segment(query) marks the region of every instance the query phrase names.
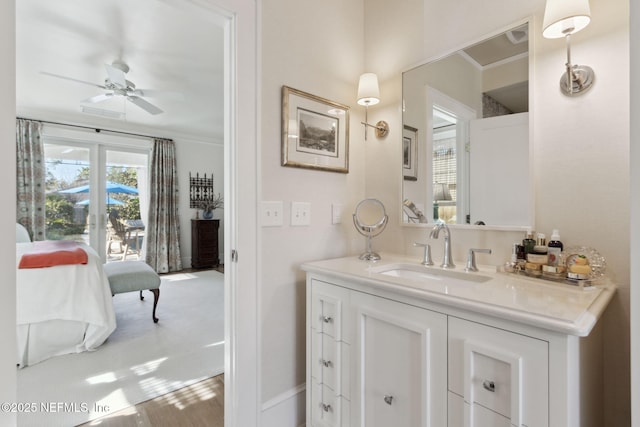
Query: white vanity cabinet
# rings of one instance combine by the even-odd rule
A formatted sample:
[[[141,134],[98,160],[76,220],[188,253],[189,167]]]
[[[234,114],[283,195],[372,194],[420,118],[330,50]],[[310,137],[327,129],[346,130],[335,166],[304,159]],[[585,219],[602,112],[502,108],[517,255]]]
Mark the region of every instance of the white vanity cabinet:
[[[406,261],[389,257],[388,268],[381,263],[364,263],[355,257],[306,263],[303,267],[307,274],[307,427],[337,427],[599,427],[603,425],[602,330],[597,324],[616,288],[610,284],[584,291],[570,287],[538,285],[539,281],[512,277],[487,270],[465,279],[464,273],[439,275],[437,270],[419,270],[429,273],[417,278],[380,274],[388,270],[398,271]],[[486,277],[477,281],[480,273]]]
[[[308,426],[422,427],[446,425],[447,371],[440,368],[447,365],[447,317],[442,314],[316,280],[310,280],[308,290],[308,344],[307,379],[311,387],[308,392]]]

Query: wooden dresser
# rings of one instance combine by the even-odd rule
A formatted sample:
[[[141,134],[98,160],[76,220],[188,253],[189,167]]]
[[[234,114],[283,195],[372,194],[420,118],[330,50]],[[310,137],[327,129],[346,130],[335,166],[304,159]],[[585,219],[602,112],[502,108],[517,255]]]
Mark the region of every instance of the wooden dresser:
[[[192,268],[198,268],[217,267],[219,263],[218,234],[220,220],[214,219],[209,220],[199,219],[191,219],[191,264]]]

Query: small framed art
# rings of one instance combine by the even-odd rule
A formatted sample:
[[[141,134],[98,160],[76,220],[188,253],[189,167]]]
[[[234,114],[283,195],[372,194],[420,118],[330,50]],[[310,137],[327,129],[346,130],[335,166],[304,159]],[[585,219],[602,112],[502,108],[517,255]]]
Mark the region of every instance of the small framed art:
[[[348,173],[349,169],[348,159],[349,151],[349,107],[320,97],[285,86],[282,87],[282,166],[305,168],[344,173]]]
[[[405,180],[417,181],[417,168],[418,152],[417,129],[410,126],[405,125],[403,131],[403,174]]]

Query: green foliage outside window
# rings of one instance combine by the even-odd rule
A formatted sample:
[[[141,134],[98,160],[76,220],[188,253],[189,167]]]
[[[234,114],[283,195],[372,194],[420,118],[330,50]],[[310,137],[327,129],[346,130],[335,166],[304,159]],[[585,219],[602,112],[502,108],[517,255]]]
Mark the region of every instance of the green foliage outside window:
[[[57,193],[58,189],[75,187],[85,185],[90,181],[90,167],[82,167],[70,183],[62,182],[48,171],[46,182],[47,193],[46,198],[46,216],[45,221],[47,239],[57,240],[85,233],[89,206],[77,207],[76,202],[87,198],[88,194],[81,198],[82,193],[67,195]],[[107,211],[117,208],[120,218],[125,219],[141,219],[140,206],[138,195],[115,193],[110,193],[109,197],[124,203],[123,205],[107,206]],[[108,167],[106,180],[137,188],[137,172],[136,168],[116,167]]]
[[[75,218],[75,211],[74,204],[70,202],[60,195],[52,193],[46,195],[46,216],[45,220],[46,228],[46,238],[50,240],[59,240],[69,235],[82,234],[85,228],[85,223],[76,223]]]

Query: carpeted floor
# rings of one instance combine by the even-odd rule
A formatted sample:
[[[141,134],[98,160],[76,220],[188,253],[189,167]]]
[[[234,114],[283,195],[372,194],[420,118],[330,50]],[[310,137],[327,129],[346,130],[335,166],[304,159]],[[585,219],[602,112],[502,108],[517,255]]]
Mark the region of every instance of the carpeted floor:
[[[113,301],[117,318],[117,329],[97,351],[55,357],[18,371],[18,403],[33,403],[34,413],[19,413],[18,422],[19,427],[40,426],[74,426],[178,389],[224,372],[224,276],[215,270],[162,275],[161,293],[157,309],[158,323],[154,324],[151,318],[153,295],[145,291],[145,301],[140,301],[137,292],[115,295]]]

